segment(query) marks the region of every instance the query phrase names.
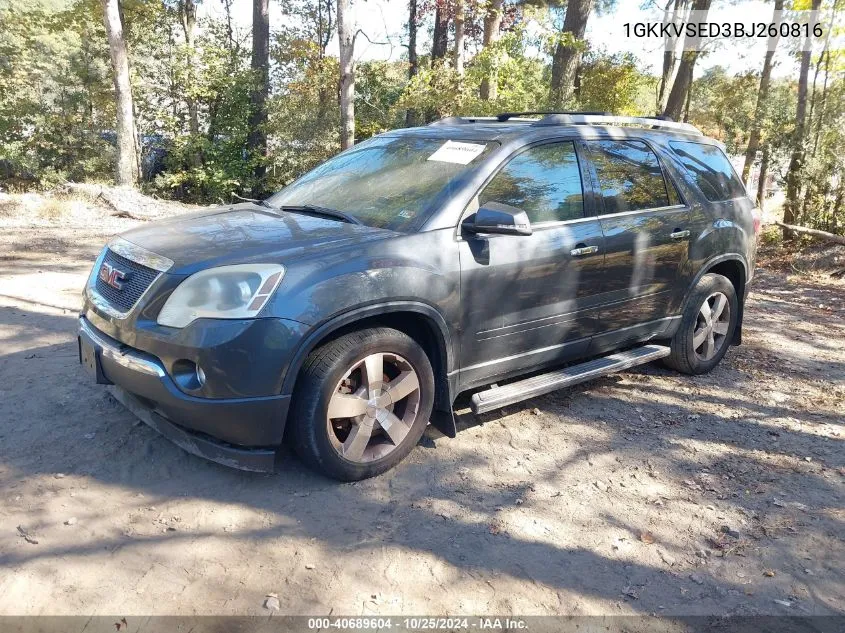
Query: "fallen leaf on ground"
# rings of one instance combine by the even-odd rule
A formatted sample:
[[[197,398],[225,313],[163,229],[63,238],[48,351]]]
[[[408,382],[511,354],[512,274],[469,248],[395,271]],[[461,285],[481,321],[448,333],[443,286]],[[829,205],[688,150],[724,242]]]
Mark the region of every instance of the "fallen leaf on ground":
[[[641,531],[639,537],[642,542],[648,544],[652,544],[656,541],[652,533],[648,531]]]
[[[19,535],[30,544],[38,544],[39,542],[34,533],[31,532],[22,526],[20,524],[17,528]]]

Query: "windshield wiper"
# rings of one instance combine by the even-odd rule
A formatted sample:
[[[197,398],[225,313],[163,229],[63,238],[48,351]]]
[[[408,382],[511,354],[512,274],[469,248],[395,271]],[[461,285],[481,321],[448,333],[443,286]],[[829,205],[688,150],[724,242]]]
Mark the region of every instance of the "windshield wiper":
[[[259,200],[233,195],[245,201],[251,202],[275,212],[284,211],[329,217],[341,220],[348,223],[362,225],[363,223],[357,218],[344,212],[330,208],[313,205],[283,205],[280,207],[275,206],[264,200]]]
[[[312,215],[322,216],[340,220],[348,223],[361,225],[362,223],[358,218],[341,211],[325,207],[313,205],[283,205],[279,207],[272,205],[265,200],[262,200],[257,203],[266,208],[276,211],[287,211],[295,213],[302,213]]]
[[[357,218],[344,212],[334,209],[313,205],[282,205],[279,209],[296,213],[301,213],[329,217],[353,224],[364,224]],[[273,207],[267,203],[267,206]]]

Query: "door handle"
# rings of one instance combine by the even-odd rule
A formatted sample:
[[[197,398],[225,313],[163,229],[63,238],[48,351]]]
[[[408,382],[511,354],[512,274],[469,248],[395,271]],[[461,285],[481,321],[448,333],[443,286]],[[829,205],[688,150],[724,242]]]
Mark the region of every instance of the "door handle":
[[[687,238],[690,234],[690,230],[676,230],[670,234],[670,237],[677,240]]]
[[[571,256],[576,257],[591,254],[598,252],[599,248],[598,246],[595,245],[591,246],[587,246],[575,248],[570,251]]]

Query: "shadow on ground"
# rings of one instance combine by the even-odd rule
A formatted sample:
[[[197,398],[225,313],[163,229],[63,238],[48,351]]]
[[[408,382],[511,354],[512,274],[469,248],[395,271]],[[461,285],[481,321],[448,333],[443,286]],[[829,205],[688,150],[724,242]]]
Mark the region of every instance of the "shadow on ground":
[[[708,377],[685,377],[654,366],[608,378],[479,417],[459,411],[459,438],[450,441],[432,429],[407,462],[385,476],[355,484],[339,484],[308,471],[285,449],[275,476],[240,473],[186,454],[136,421],[76,366],[75,315],[51,314],[35,302],[0,308],[0,523],[0,568],[14,575],[0,579],[0,613],[49,609],[32,597],[16,603],[25,581],[60,592],[51,605],[87,613],[106,604],[154,611],[174,600],[180,613],[191,596],[205,596],[195,612],[261,611],[262,594],[275,588],[284,613],[322,613],[335,604],[357,611],[477,612],[513,609],[524,613],[841,614],[845,591],[843,506],[842,379],[845,374],[840,324],[823,335],[815,302],[767,289],[749,308],[747,341]],[[131,597],[107,598],[112,583]],[[27,543],[17,525],[40,542]],[[76,528],[61,525],[72,512]],[[780,338],[801,344],[787,348]]]

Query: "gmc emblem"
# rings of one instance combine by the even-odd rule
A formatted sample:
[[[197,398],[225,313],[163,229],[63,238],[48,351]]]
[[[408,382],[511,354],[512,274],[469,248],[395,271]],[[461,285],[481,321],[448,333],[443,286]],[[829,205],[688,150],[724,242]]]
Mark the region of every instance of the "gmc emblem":
[[[108,263],[103,263],[99,271],[99,277],[104,283],[118,290],[122,290],[123,284],[122,282],[127,279],[128,273],[120,270]]]

